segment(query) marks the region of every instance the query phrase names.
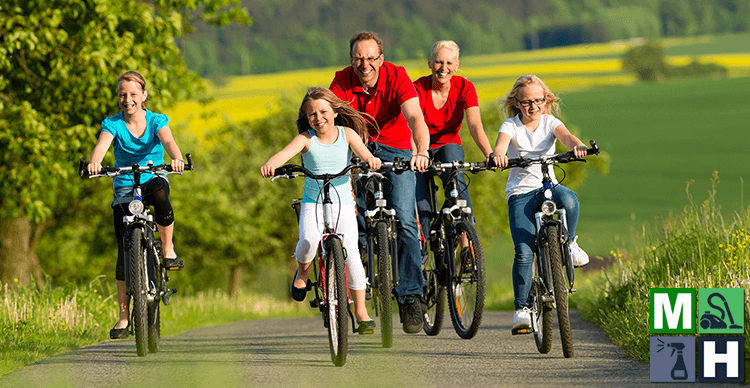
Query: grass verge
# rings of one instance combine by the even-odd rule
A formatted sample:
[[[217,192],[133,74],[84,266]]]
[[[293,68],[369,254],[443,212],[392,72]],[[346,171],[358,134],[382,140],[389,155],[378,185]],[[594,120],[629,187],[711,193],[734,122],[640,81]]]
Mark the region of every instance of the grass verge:
[[[644,225],[643,231],[633,253],[616,252],[615,256],[620,257],[620,264],[612,269],[587,278],[580,287],[582,292],[574,294],[576,303],[581,310],[584,318],[598,324],[614,342],[624,348],[628,356],[644,362],[649,362],[649,313],[649,288],[750,288],[750,206],[734,213],[731,220],[726,221],[715,201],[718,174],[714,173],[708,197],[703,203],[695,203],[687,187],[688,203],[681,214],[659,218],[652,225]],[[750,356],[747,351],[750,334],[750,297],[746,290],[744,311],[745,365],[745,376],[749,376]]]
[[[102,276],[85,286],[79,287],[71,285],[62,287],[40,286],[21,287],[16,283],[0,284],[0,377],[31,363],[63,352],[109,340],[109,328],[117,321],[116,298],[114,287],[108,287]],[[300,304],[276,300],[271,296],[256,294],[245,294],[231,299],[225,292],[218,290],[207,290],[188,296],[177,295],[173,297],[169,306],[161,306],[162,336],[172,335],[195,328],[252,319],[311,316],[310,308],[302,308]]]

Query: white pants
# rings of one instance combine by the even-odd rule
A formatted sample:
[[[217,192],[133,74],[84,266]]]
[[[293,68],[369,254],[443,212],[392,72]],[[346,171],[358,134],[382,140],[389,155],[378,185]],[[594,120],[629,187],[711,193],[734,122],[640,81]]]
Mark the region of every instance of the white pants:
[[[358,229],[355,210],[355,205],[345,205],[333,204],[332,209],[333,228],[339,234],[343,235],[343,246],[346,252],[347,276],[348,288],[354,290],[361,290],[366,288],[365,274],[358,247]],[[299,226],[299,240],[294,255],[297,261],[304,264],[311,262],[314,258],[321,240],[324,227],[323,204],[307,203],[301,203]]]

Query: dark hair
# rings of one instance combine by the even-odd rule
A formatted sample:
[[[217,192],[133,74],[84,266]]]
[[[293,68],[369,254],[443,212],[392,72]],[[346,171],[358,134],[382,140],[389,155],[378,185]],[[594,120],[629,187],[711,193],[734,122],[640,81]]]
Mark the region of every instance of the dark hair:
[[[377,43],[380,52],[379,53],[381,56],[383,53],[383,44],[382,40],[378,37],[376,33],[368,31],[363,31],[356,34],[351,38],[349,42],[350,50],[350,59],[353,54],[353,48],[354,44],[360,41],[373,40]]]
[[[305,109],[306,104],[312,100],[326,100],[331,106],[334,111],[339,114],[334,123],[352,128],[362,139],[366,144],[370,136],[368,129],[368,124],[373,125],[377,132],[378,126],[374,119],[369,114],[361,113],[350,106],[347,102],[340,99],[332,92],[328,89],[319,87],[310,87],[307,92],[301,103],[296,123],[298,131],[300,134],[310,129],[310,126]]]
[[[119,75],[117,79],[117,88],[119,88],[121,83],[131,81],[136,83],[141,86],[142,91],[146,92],[146,81],[144,77],[138,72],[133,70],[129,70]],[[148,100],[148,95],[143,103],[143,107],[145,107]]]

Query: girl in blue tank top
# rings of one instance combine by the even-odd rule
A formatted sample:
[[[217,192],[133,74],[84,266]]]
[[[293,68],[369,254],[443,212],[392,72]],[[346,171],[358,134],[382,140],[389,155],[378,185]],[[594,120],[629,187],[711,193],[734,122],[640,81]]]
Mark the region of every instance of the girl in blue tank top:
[[[326,88],[310,88],[302,101],[297,122],[298,135],[285,147],[269,159],[260,169],[262,176],[268,178],[273,176],[275,170],[300,152],[304,164],[313,174],[338,173],[348,164],[351,149],[374,169],[381,168],[381,161],[372,155],[363,142],[368,139],[367,125],[369,120]],[[375,324],[368,315],[365,302],[365,272],[359,255],[357,222],[350,177],[342,177],[333,181],[331,200],[340,206],[334,206],[334,218],[339,220],[334,227],[336,232],[343,235],[343,244],[347,254],[347,281],[354,304],[359,333],[372,333]],[[323,224],[322,206],[316,202],[320,196],[320,183],[310,178],[306,178],[299,223],[299,239],[294,255],[299,265],[292,282],[291,287],[292,298],[300,302],[304,300],[311,264],[322,236]],[[349,127],[336,124],[345,122]]]

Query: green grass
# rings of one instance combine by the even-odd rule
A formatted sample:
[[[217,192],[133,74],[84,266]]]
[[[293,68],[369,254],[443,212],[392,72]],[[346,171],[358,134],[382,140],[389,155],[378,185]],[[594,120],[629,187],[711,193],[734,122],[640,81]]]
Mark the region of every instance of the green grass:
[[[117,321],[116,298],[114,288],[97,279],[86,286],[76,287],[71,285],[63,287],[19,287],[18,283],[0,284],[0,294],[3,298],[0,302],[0,377],[14,370],[47,357],[81,347],[109,340],[109,329]],[[252,319],[311,316],[310,310],[297,303],[283,302],[266,295],[258,294],[244,294],[232,299],[224,291],[208,290],[188,296],[174,295],[169,306],[161,306],[162,335],[167,336],[196,328]]]
[[[724,208],[735,209],[750,202],[747,191],[742,189],[743,179],[750,181],[747,167],[750,157],[747,147],[748,126],[744,118],[750,116],[750,78],[712,80],[679,80],[656,84],[640,84],[630,87],[605,88],[588,92],[563,95],[564,121],[581,127],[583,142],[593,139],[611,155],[610,173],[606,176],[592,174],[577,193],[582,206],[578,230],[580,245],[590,253],[601,254],[622,248],[631,249],[633,245],[632,232],[640,233],[642,223],[660,215],[665,216],[671,212],[680,212],[686,203],[684,192],[687,182],[693,180],[697,182],[691,189],[695,193],[707,192],[712,171],[718,171],[721,178],[721,189],[715,201]]]
[[[708,198],[702,203],[695,202],[688,194],[688,204],[683,211],[674,216],[660,218],[648,226],[632,253],[625,256],[620,265],[583,282],[574,298],[585,318],[598,324],[616,344],[623,346],[628,356],[645,362],[649,361],[649,288],[737,288],[750,289],[750,207],[739,210],[726,217],[717,209],[715,183],[708,194]],[[749,349],[750,333],[750,301],[745,290],[744,327],[745,349]],[[745,352],[745,377],[750,366],[750,354]]]

